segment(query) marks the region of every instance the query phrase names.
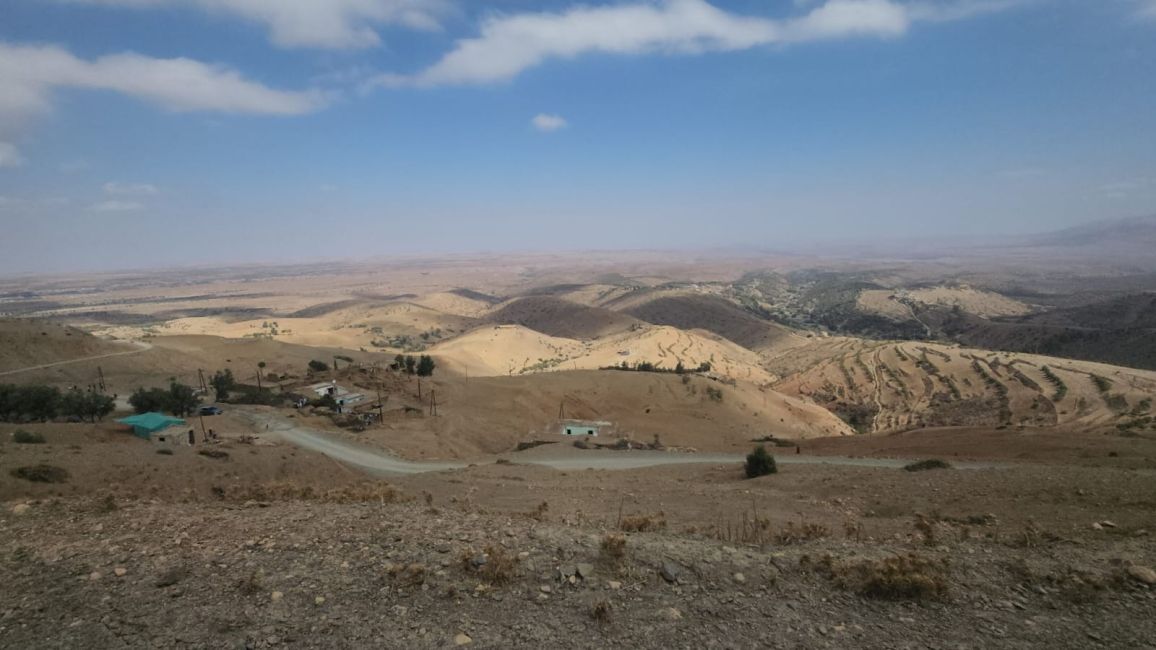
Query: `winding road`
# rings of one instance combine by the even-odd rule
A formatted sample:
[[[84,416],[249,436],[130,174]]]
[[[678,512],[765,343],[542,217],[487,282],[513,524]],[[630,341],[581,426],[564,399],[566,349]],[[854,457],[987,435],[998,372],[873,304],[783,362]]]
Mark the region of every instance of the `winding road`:
[[[239,414],[254,422],[258,429],[267,425],[267,434],[302,448],[320,453],[374,475],[393,476],[467,468],[470,463],[446,461],[410,461],[396,457],[383,450],[358,445],[337,439],[332,434],[300,425],[274,413],[238,409]],[[568,448],[562,450],[518,456],[517,463],[543,466],[568,471],[589,469],[622,470],[677,464],[739,464],[745,460],[743,454],[705,453],[686,454],[655,451],[593,451],[575,452]],[[859,458],[832,456],[813,456],[785,455],[776,458],[779,464],[822,464],[844,466],[899,469],[910,463],[911,459]],[[959,469],[989,469],[1007,466],[999,463],[968,462],[952,464]]]

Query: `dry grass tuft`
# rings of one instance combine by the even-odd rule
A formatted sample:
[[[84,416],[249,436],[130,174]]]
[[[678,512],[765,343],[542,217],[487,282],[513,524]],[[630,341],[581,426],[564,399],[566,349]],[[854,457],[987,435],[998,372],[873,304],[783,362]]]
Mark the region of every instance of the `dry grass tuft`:
[[[490,545],[485,548],[484,553],[478,554],[471,550],[466,551],[461,557],[463,569],[467,572],[476,574],[486,582],[492,585],[501,585],[510,583],[517,575],[517,558],[509,553],[502,546]]]
[[[628,515],[621,517],[619,524],[619,529],[625,532],[652,532],[666,529],[667,521],[663,512],[653,514]]]
[[[425,565],[420,563],[412,563],[407,565],[403,564],[389,564],[386,569],[387,574],[403,586],[411,587],[420,585],[425,582],[427,570]]]
[[[789,522],[785,528],[774,535],[774,540],[777,544],[784,545],[789,545],[822,539],[830,536],[830,529],[823,525],[818,523],[801,521],[797,526],[794,522]]]
[[[592,604],[590,612],[591,619],[603,624],[609,623],[611,618],[612,607],[609,601],[604,600],[600,600]]]
[[[252,596],[264,591],[263,572],[259,569],[255,569],[246,576],[237,582],[236,587],[242,594]]]
[[[626,539],[624,535],[613,533],[607,533],[603,538],[600,545],[601,555],[611,563],[619,563],[626,557]]]
[[[836,568],[840,583],[867,597],[885,599],[904,600],[941,599],[947,596],[950,578],[948,562],[939,561],[914,554],[907,554],[879,560],[864,560]]]

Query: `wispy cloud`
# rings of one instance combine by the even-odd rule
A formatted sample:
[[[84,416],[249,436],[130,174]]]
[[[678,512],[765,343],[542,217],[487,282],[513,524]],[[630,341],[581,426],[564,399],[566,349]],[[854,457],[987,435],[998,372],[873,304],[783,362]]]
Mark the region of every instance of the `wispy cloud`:
[[[58,0],[79,4],[111,6],[141,9],[177,6],[186,6],[218,14],[234,16],[267,27],[272,43],[284,47],[306,47],[340,49],[374,47],[382,42],[375,27],[394,25],[419,30],[438,30],[443,17],[454,10],[450,0]]]
[[[129,212],[142,210],[144,205],[136,201],[112,199],[99,202],[91,205],[89,209],[92,211],[105,213],[114,212]]]
[[[546,114],[542,113],[535,116],[531,119],[531,125],[540,132],[553,132],[564,128],[568,126],[567,120],[560,116],[555,114]]]
[[[0,168],[10,168],[22,166],[24,163],[24,159],[15,145],[7,142],[0,142]]]
[[[412,75],[386,74],[374,80],[375,85],[423,87],[445,85],[488,84],[509,81],[526,70],[553,59],[572,59],[592,52],[625,55],[654,53],[689,54],[742,50],[760,46],[791,44],[856,37],[891,38],[904,35],[915,21],[948,21],[1023,4],[1021,0],[974,0],[907,2],[896,0],[828,0],[814,5],[796,17],[779,20],[728,12],[702,0],[663,0],[656,2],[574,7],[559,13],[548,12],[499,15],[482,21],[479,36],[458,40],[454,48],[431,66]]]
[[[108,182],[103,187],[104,193],[111,196],[151,196],[159,193],[159,189],[154,185],[143,183],[130,183]]]
[[[278,115],[297,115],[317,110],[326,103],[325,95],[316,91],[297,92],[277,90],[246,79],[232,69],[184,58],[160,59],[129,53],[109,55],[89,61],[76,57],[60,46],[18,45],[0,43],[0,129],[51,109],[51,92],[57,88],[75,88],[118,92],[175,111],[202,111]]]
[[[1156,20],[1156,0],[1137,0],[1137,15],[1142,18]]]

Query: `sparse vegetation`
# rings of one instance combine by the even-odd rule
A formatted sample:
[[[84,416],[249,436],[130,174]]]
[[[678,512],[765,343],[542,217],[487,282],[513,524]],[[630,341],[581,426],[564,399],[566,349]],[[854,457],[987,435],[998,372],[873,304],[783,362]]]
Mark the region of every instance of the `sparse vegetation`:
[[[661,512],[653,514],[649,514],[627,515],[622,517],[619,523],[620,530],[627,532],[653,532],[662,530],[666,528],[667,522],[664,513]]]
[[[951,469],[951,466],[948,462],[941,459],[927,459],[908,464],[903,468],[909,472],[914,472],[941,469]]]
[[[1046,365],[1042,365],[1041,370],[1048,382],[1052,384],[1054,391],[1051,397],[1053,402],[1059,402],[1063,400],[1068,390],[1066,385],[1062,379]]]
[[[877,560],[861,560],[840,568],[840,582],[866,597],[883,599],[904,600],[943,599],[948,593],[950,576],[947,562],[910,553]]]
[[[30,432],[23,430],[17,430],[12,435],[13,442],[20,444],[44,444],[46,441],[42,434]]]
[[[764,445],[759,445],[747,456],[744,468],[747,478],[755,478],[772,474],[777,473],[777,465],[774,456],[769,453]]]
[[[11,476],[32,482],[43,483],[65,483],[69,478],[69,472],[63,468],[56,466],[45,464],[38,464],[38,465],[19,467],[11,470]]]

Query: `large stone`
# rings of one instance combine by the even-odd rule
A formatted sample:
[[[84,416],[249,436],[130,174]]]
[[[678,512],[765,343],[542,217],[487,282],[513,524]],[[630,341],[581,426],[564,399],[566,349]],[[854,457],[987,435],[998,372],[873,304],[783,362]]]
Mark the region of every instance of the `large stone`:
[[[576,565],[577,575],[583,579],[589,579],[593,577],[595,572],[594,565],[589,563],[580,563]]]
[[[472,638],[464,633],[458,633],[454,638],[454,642],[456,646],[463,646],[467,645],[472,644]]]
[[[30,504],[25,503],[17,504],[11,508],[11,512],[15,515],[23,515],[28,513],[31,508]]]
[[[669,583],[674,583],[678,581],[680,570],[676,565],[668,561],[664,561],[661,566],[660,570],[660,574],[664,580],[665,580]]]
[[[1140,565],[1132,565],[1127,568],[1128,575],[1134,579],[1147,585],[1156,585],[1156,571],[1148,567]]]

